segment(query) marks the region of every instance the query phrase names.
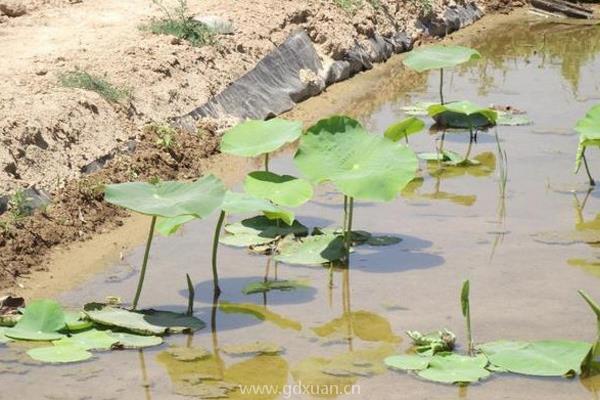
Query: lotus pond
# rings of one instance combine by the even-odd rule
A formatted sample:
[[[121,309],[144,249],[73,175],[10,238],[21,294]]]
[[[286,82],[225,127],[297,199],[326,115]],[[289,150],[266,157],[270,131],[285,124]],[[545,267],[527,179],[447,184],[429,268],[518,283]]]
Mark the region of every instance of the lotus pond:
[[[150,187],[150,195],[184,211],[167,215],[156,207],[144,213],[164,217],[189,216],[174,222],[148,217],[147,225],[169,234],[178,223],[187,222],[171,236],[154,235],[149,253],[144,245],[131,251],[122,262],[56,299],[67,309],[79,310],[85,304],[120,297],[130,306],[138,292],[137,309],[158,309],[174,313],[147,312],[125,333],[121,310],[89,305],[86,314],[96,323],[117,329],[63,339],[55,318],[62,311],[49,303],[29,303],[26,321],[5,335],[66,340],[48,354],[49,343],[15,341],[0,345],[0,398],[53,399],[89,399],[280,398],[282,394],[244,394],[238,389],[268,385],[283,392],[285,384],[307,384],[320,395],[293,394],[293,398],[438,399],[593,399],[599,397],[600,375],[585,377],[575,374],[597,337],[596,315],[577,290],[600,300],[599,196],[583,170],[573,173],[580,138],[574,128],[592,106],[600,102],[600,28],[518,20],[478,34],[461,43],[478,50],[481,58],[444,70],[443,105],[455,113],[496,105],[494,113],[506,119],[488,130],[430,131],[433,120],[427,115],[416,116],[426,122],[425,131],[404,136],[420,127],[418,123],[394,124],[423,112],[423,104],[440,101],[440,75],[437,70],[418,74],[404,69],[399,59],[304,104],[285,118],[291,120],[318,114],[322,105],[362,87],[373,75],[385,83],[335,111],[352,116],[378,139],[352,135],[356,148],[382,152],[379,160],[396,163],[397,170],[416,168],[417,160],[400,142],[421,155],[417,175],[394,200],[394,186],[406,186],[406,173],[384,178],[393,187],[368,187],[346,179],[335,154],[323,161],[310,150],[320,143],[303,139],[300,158],[293,148],[272,154],[280,145],[294,140],[294,127],[288,125],[284,141],[240,156],[257,155],[250,177],[240,174],[232,190],[253,192],[255,199],[228,194],[209,176],[198,183],[204,196],[200,209],[177,203]],[[272,239],[264,227],[275,231],[320,233],[303,241],[283,243],[276,254],[270,240],[256,244],[256,236]],[[600,156],[593,146],[586,153],[590,174],[600,177]],[[52,365],[38,360],[77,357],[85,360],[89,349],[93,357],[81,363]],[[335,172],[335,181],[312,185],[285,176],[301,176],[314,182]],[[85,323],[68,313],[67,327],[85,332]],[[300,264],[332,255],[342,261],[310,266]],[[397,144],[376,151],[385,131]],[[360,394],[335,395],[349,385],[360,385]],[[140,267],[148,259],[143,289],[139,284]],[[221,293],[214,297],[213,260]],[[303,195],[286,196],[287,190],[269,188],[276,183]],[[215,230],[220,233],[222,244],[214,248]],[[335,235],[345,225],[353,235]],[[332,124],[354,130],[353,122]],[[254,244],[254,251],[231,245]],[[288,224],[292,214],[302,226]],[[347,261],[346,243],[354,245]],[[451,110],[458,100],[471,101]],[[123,350],[100,352],[116,345]],[[172,334],[160,339],[169,325]],[[332,238],[323,249],[322,238]],[[237,223],[258,214],[251,222]],[[119,198],[113,190],[108,199]],[[467,385],[452,382],[476,381]]]

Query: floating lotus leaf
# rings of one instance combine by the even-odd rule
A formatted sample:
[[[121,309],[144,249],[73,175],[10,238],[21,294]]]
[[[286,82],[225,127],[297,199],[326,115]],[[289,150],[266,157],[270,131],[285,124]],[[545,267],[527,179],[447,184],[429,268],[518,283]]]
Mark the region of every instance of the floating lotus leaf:
[[[342,317],[334,319],[322,325],[312,328],[312,329],[319,337],[332,338],[336,339],[341,338],[346,339],[350,339],[348,330],[348,326],[352,326],[352,336],[356,337],[364,341],[373,342],[380,342],[397,343],[401,341],[401,338],[395,335],[388,320],[380,315],[367,311],[356,311],[349,313],[345,313]]]
[[[71,363],[84,361],[93,357],[92,353],[76,345],[68,344],[61,345],[56,345],[45,347],[34,348],[27,351],[28,355],[35,360],[47,363]]]
[[[7,343],[13,340],[8,337],[6,336],[4,334],[6,328],[2,327],[0,327],[0,343]]]
[[[342,259],[346,253],[343,237],[338,235],[326,234],[311,236],[294,241],[287,241],[279,246],[279,254],[273,258],[277,261],[289,264],[308,265],[318,265]]]
[[[514,113],[502,111],[497,111],[498,115],[497,119],[496,124],[500,126],[522,126],[534,124],[527,114],[521,113]]]
[[[226,225],[223,229],[229,234],[221,236],[220,243],[238,247],[243,247],[261,245],[269,243],[279,238],[289,235],[303,236],[308,234],[308,228],[296,220],[290,225],[271,219],[265,216],[257,216],[237,223]]]
[[[244,183],[245,190],[250,194],[259,198],[269,200],[278,205],[289,207],[296,207],[303,204],[312,198],[313,194],[313,188],[311,184],[305,180],[288,175],[278,175],[271,172],[263,171],[256,171],[248,174]]]
[[[431,359],[431,357],[409,354],[411,355],[398,355],[387,357],[384,361],[385,365],[392,369],[407,370],[422,370],[427,368]]]
[[[462,46],[454,46],[434,45],[418,48],[411,51],[403,60],[404,65],[413,70],[421,72],[433,69],[449,68],[473,60],[481,59],[480,53],[473,49]]]
[[[440,353],[432,357],[427,368],[419,371],[418,375],[423,378],[431,381],[443,383],[465,383],[476,382],[490,376],[490,372],[485,368],[488,363],[488,359],[483,355],[479,355],[474,357],[470,357],[449,353]]]
[[[105,201],[146,215],[170,218],[187,215],[203,218],[207,216],[222,205],[226,190],[221,180],[211,174],[191,183],[174,181],[165,181],[154,184],[138,182],[125,183],[121,184],[107,185],[105,191]]]
[[[160,325],[155,325],[147,321],[145,314],[134,312],[119,308],[108,306],[100,309],[85,311],[86,315],[94,322],[104,326],[120,328],[142,335],[164,335],[167,331],[168,326]]]
[[[222,152],[239,156],[248,157],[254,157],[274,151],[286,144],[294,141],[299,138],[302,133],[302,123],[297,121],[291,121],[275,118],[267,121],[255,120],[250,120],[239,124],[229,130],[223,135],[220,148]]]
[[[498,117],[497,111],[488,108],[484,108],[467,101],[459,101],[443,104],[437,104],[433,105],[428,108],[428,114],[435,119],[438,124],[445,127],[456,128],[481,128],[495,125]]]
[[[223,301],[219,303],[219,309],[225,313],[237,313],[249,315],[261,320],[270,322],[283,329],[291,329],[299,331],[303,328],[300,323],[268,310],[268,309],[261,305],[246,303],[231,303]]]
[[[382,235],[378,236],[371,236],[365,243],[371,246],[387,246],[394,245],[399,243],[403,240],[402,239],[398,237],[386,235]]]
[[[224,352],[230,355],[242,356],[255,355],[272,355],[280,353],[284,350],[282,347],[276,344],[258,341],[257,342],[251,343],[238,344],[226,345],[221,348]]]
[[[307,288],[309,286],[304,282],[284,280],[280,281],[264,281],[252,282],[246,285],[242,291],[244,294],[249,295],[259,293],[265,293],[269,292],[273,290],[285,291],[289,291],[297,289]]]
[[[131,334],[123,332],[110,332],[109,335],[116,340],[117,340],[116,347],[127,349],[138,349],[157,346],[163,344],[163,339],[158,336],[146,336]]]
[[[421,119],[414,117],[410,117],[399,122],[393,124],[388,127],[384,133],[384,136],[395,142],[399,140],[422,131],[426,124]]]
[[[432,102],[418,102],[413,105],[406,106],[400,107],[400,110],[404,111],[406,115],[421,116],[427,116],[428,114],[427,109],[431,106],[436,104],[438,103]]]
[[[45,341],[58,340],[64,336],[57,332],[65,327],[65,315],[61,307],[57,302],[50,300],[38,300],[32,302],[24,309],[22,317],[13,328],[9,328],[5,329],[4,334],[8,337],[15,339],[37,341]]]
[[[176,360],[186,362],[190,362],[200,360],[211,357],[211,353],[207,350],[201,347],[196,347],[172,346],[165,351],[170,355]]]
[[[580,135],[579,145],[576,160],[576,171],[578,170],[581,164],[582,158],[586,147],[591,146],[600,146],[600,104],[598,104],[589,109],[584,118],[579,120],[576,125],[575,129]]]
[[[339,191],[350,197],[362,200],[389,201],[397,197],[400,191],[414,178],[418,165],[417,159],[413,151],[398,142],[394,143],[390,139],[379,136],[369,135],[357,121],[346,117],[338,116],[322,120],[308,130],[307,134],[302,136],[299,148],[294,158],[296,166],[311,182],[317,184],[329,181],[333,183]]]
[[[362,230],[352,230],[351,235],[351,240],[353,245],[361,245],[366,243],[372,236],[372,234],[366,231]],[[326,234],[342,236],[344,231],[340,228],[326,228],[314,227],[312,234],[313,236]]]
[[[144,310],[140,311],[144,316],[145,321],[153,325],[167,328],[169,333],[183,333],[194,332],[204,328],[206,325],[203,321],[193,316],[185,314],[167,311],[151,310]]]
[[[93,323],[85,318],[85,314],[79,312],[65,311],[65,324],[67,329],[71,332],[77,332],[91,328],[93,325]]]
[[[491,364],[515,373],[538,376],[562,376],[580,373],[582,363],[592,348],[591,344],[582,342],[561,340],[555,341],[521,342],[500,341],[489,343],[480,346],[479,348],[488,358]]]
[[[419,153],[417,156],[421,159],[427,161],[431,161],[440,162],[438,161],[447,162],[459,162],[465,159],[464,157],[457,153],[452,151],[446,150],[441,151],[443,152],[437,153]]]
[[[80,333],[74,334],[69,337],[65,337],[53,343],[56,345],[65,346],[75,346],[87,350],[105,351],[110,349],[119,341],[108,333],[111,331],[101,331],[94,329]]]

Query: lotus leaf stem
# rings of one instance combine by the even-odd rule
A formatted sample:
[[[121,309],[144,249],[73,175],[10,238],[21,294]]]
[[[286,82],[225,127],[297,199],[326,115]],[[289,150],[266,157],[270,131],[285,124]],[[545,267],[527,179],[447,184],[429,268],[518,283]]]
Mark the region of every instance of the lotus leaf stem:
[[[219,286],[218,278],[217,263],[217,259],[219,240],[220,235],[223,224],[225,219],[226,213],[222,210],[219,217],[215,230],[213,241],[212,254],[212,261],[213,283],[214,291],[217,295],[221,293],[221,290]]]
[[[588,177],[590,186],[595,186],[595,182],[591,175],[588,164],[585,154],[585,149],[582,155],[582,158],[586,172],[586,173]]]
[[[265,154],[264,167],[266,172],[269,172],[269,153],[267,153]]]
[[[473,130],[472,126],[468,129],[470,129],[470,138],[468,148],[465,156],[463,161],[468,161],[471,153],[473,141],[474,141],[474,137]]]
[[[348,204],[348,208],[347,225],[345,231],[345,239],[346,261],[349,267],[350,253],[351,245],[352,239],[351,241],[352,229],[353,210],[354,204],[354,198],[349,196]]]
[[[442,68],[440,68],[440,83],[439,87],[440,101],[441,105],[443,105],[445,104],[444,100],[443,91],[444,73],[444,69]]]
[[[195,291],[190,277],[189,274],[186,274],[186,278],[188,287],[188,304],[187,315],[192,316],[194,307]]]
[[[138,283],[135,296],[133,302],[133,310],[136,310],[137,308],[143,285],[146,272],[147,265],[149,257],[149,254],[153,238],[157,217],[153,216],[152,218],[148,236],[144,254],[142,266]]]

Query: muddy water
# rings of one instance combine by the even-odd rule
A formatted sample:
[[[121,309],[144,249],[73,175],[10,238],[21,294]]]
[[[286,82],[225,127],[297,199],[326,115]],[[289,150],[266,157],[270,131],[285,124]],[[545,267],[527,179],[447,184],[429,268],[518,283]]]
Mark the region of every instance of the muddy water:
[[[484,30],[470,43],[484,55],[483,61],[446,73],[446,98],[468,99],[481,104],[508,104],[528,112],[535,125],[497,128],[501,147],[506,152],[508,177],[504,192],[499,177],[502,167],[493,131],[481,134],[473,152],[483,163],[478,168],[438,171],[435,165],[423,166],[423,182],[395,202],[384,204],[356,203],[355,228],[402,237],[401,244],[387,247],[359,247],[352,257],[350,270],[333,272],[331,289],[327,269],[282,265],[270,270],[271,278],[307,280],[310,289],[246,296],[240,290],[249,282],[263,279],[267,257],[249,255],[244,250],[222,247],[220,254],[221,285],[224,290],[217,311],[212,306],[209,254],[214,219],[187,225],[181,234],[155,241],[141,305],[185,312],[187,300],[185,274],[189,272],[196,284],[196,315],[209,325],[192,337],[178,336],[167,339],[170,345],[203,347],[213,352],[212,358],[193,362],[178,361],[166,352],[167,345],[151,350],[100,354],[94,362],[62,367],[36,366],[20,357],[21,347],[0,350],[0,397],[31,399],[177,399],[196,394],[198,377],[214,376],[245,385],[322,384],[332,391],[349,384],[359,385],[360,394],[337,397],[375,399],[598,399],[599,380],[536,379],[498,375],[484,383],[463,388],[433,384],[381,368],[381,359],[410,348],[404,330],[430,331],[445,327],[457,333],[461,344],[466,336],[457,298],[462,280],[471,279],[474,340],[563,338],[589,341],[595,337],[595,320],[576,292],[580,287],[600,299],[600,254],[595,246],[580,242],[600,233],[597,211],[600,201],[595,191],[586,196],[584,175],[572,175],[577,138],[570,129],[590,105],[600,100],[600,28],[549,24],[521,21]],[[376,92],[365,92],[361,102],[344,105],[343,109],[361,120],[376,133],[404,115],[401,108],[414,102],[436,100],[438,76],[398,75],[398,60],[375,74],[379,79]],[[133,294],[142,253],[138,247],[123,262],[60,297],[61,302],[74,306],[111,295],[126,296]],[[317,187],[315,201],[298,209],[298,219],[308,226],[340,225],[342,199],[330,186]],[[232,357],[218,350],[224,346],[264,340],[286,348],[280,356]],[[341,89],[333,88],[327,95],[302,107],[313,113],[344,90],[365,89],[368,75]],[[411,136],[410,145],[417,151],[434,151],[435,135]],[[448,134],[444,147],[459,152],[466,151],[465,135]],[[272,161],[272,170],[296,174],[288,154]],[[347,366],[363,367],[365,376],[340,376]],[[600,171],[600,159],[591,151],[592,170]],[[235,393],[232,398],[279,398]]]

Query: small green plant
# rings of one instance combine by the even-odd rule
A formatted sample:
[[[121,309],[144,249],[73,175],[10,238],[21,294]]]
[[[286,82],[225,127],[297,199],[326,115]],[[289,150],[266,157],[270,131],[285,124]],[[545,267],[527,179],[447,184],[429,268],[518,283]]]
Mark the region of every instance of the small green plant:
[[[108,101],[112,103],[117,103],[123,99],[127,99],[131,97],[131,90],[129,89],[115,87],[114,85],[104,79],[104,78],[93,75],[85,71],[75,70],[60,75],[59,80],[62,86],[70,88],[77,88],[96,92]]]
[[[187,0],[178,0],[177,5],[171,9],[164,5],[163,0],[152,0],[152,2],[160,8],[164,14],[164,18],[152,20],[149,25],[143,28],[155,34],[171,35],[183,40],[187,41],[194,46],[199,47],[214,43],[215,34],[209,27],[193,19],[187,4]]]
[[[170,150],[175,146],[175,141],[176,131],[170,125],[166,124],[153,123],[146,127],[146,131],[154,134],[157,138],[155,142],[156,145],[165,150]]]
[[[10,218],[13,222],[21,219],[31,214],[31,210],[28,204],[31,199],[26,196],[24,190],[17,190],[11,197],[9,201]]]

